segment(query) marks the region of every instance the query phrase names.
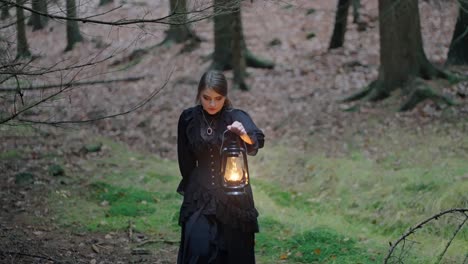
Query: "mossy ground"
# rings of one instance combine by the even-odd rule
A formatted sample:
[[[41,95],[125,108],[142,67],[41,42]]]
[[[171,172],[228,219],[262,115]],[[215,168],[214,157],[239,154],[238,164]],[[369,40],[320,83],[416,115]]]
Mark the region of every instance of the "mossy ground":
[[[257,157],[251,158],[252,180],[256,204],[261,214],[259,218],[261,231],[256,237],[256,250],[258,263],[381,263],[388,251],[389,242],[394,241],[409,227],[445,209],[457,207],[468,207],[468,164],[466,163],[468,139],[457,140],[457,148],[452,148],[455,139],[451,137],[441,138],[439,133],[426,134],[424,138],[432,141],[431,145],[419,143],[418,135],[399,134],[394,131],[383,137],[360,140],[350,137],[348,152],[340,156],[327,156],[319,153],[320,149],[302,150],[284,148],[285,144],[268,145]],[[132,152],[127,147],[105,139],[100,139],[104,144],[107,155],[103,158],[86,160],[89,175],[72,175],[80,179],[81,184],[50,194],[50,202],[61,226],[95,232],[127,231],[130,227],[135,231],[167,241],[178,241],[180,231],[177,222],[181,197],[175,193],[179,178],[176,161],[162,160],[147,154]],[[436,220],[413,236],[410,250],[404,252],[404,263],[428,263],[434,260],[441,251],[460,219],[454,215]],[[443,260],[450,264],[464,259],[468,243],[468,232],[465,227],[458,235]],[[160,250],[164,244],[152,246],[154,250]],[[363,144],[372,144],[375,149],[371,150]],[[412,142],[409,149],[405,142]]]

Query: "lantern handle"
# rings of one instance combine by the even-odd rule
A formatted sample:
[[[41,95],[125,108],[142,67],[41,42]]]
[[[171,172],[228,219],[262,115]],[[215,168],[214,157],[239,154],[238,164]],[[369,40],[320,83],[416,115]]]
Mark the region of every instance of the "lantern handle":
[[[229,131],[229,129],[226,129],[222,134],[222,140],[220,149],[220,153],[221,155],[222,151],[224,143],[225,133]]]
[[[220,155],[222,152],[224,143],[225,135],[226,132],[232,132],[228,129],[226,129],[222,134],[222,140],[220,150]],[[246,143],[242,140],[241,140],[244,144],[244,149],[247,150]],[[241,136],[236,135],[239,137]]]

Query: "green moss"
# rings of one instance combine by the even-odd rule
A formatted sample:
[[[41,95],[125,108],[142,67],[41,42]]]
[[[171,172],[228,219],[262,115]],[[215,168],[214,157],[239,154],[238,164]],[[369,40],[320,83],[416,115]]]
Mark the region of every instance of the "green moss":
[[[34,181],[35,176],[31,173],[27,172],[22,172],[15,175],[15,184],[23,185],[32,184]]]
[[[48,171],[51,176],[61,176],[65,175],[65,171],[62,166],[61,166],[57,164],[52,164],[48,167]]]
[[[7,160],[20,159],[22,158],[22,154],[17,150],[6,150],[8,151],[1,152],[0,155],[0,160]]]
[[[108,213],[111,216],[138,216],[151,214],[156,211],[154,204],[159,200],[157,197],[157,193],[145,191],[137,188],[126,188],[118,187],[102,182],[98,182],[91,185],[94,190],[94,195],[99,203],[108,202],[110,206]]]
[[[115,204],[114,204],[110,207],[108,212],[110,216],[133,216],[133,217],[137,216],[148,215],[154,213],[157,209],[153,206],[146,204],[137,203],[133,202],[120,202]]]
[[[253,185],[268,193],[271,199],[279,206],[300,208],[304,209],[309,208],[311,203],[306,201],[307,197],[296,191],[286,189],[274,184],[261,180],[254,180]]]
[[[364,249],[359,247],[355,240],[351,238],[343,236],[328,228],[316,228],[294,236],[287,242],[292,248],[291,258],[294,260],[307,263],[312,263],[316,262],[320,263],[324,263],[332,261],[336,263],[377,263],[381,261],[378,256],[374,256],[370,254]]]
[[[264,231],[257,235],[256,243],[257,247],[257,252],[262,255],[271,256],[268,258],[262,258],[265,263],[271,263],[282,260],[291,263],[379,263],[383,259],[382,255],[382,251],[372,250],[368,250],[368,246],[362,246],[354,239],[344,236],[329,228],[314,228],[298,234],[291,233],[286,226],[271,218],[265,218],[260,222]]]

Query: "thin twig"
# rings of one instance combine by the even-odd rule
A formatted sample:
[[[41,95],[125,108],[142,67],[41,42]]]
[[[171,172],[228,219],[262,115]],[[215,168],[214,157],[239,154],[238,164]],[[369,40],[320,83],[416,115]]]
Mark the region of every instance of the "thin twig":
[[[172,70],[168,78],[162,86],[153,90],[149,97],[139,102],[133,107],[125,111],[114,114],[99,117],[91,119],[79,120],[68,120],[51,122],[45,121],[39,121],[24,119],[18,119],[19,121],[24,122],[36,124],[43,124],[57,126],[63,124],[80,124],[87,123],[113,118],[124,115],[128,114],[137,110],[145,105],[149,102],[166,87],[172,74]],[[0,124],[2,124],[2,121],[0,121]]]
[[[44,103],[67,90],[71,88],[70,83],[72,83],[79,74],[83,69],[84,68],[80,68],[74,75],[71,79],[71,81],[66,85],[60,87],[59,91],[55,92],[48,96],[24,108],[17,112],[16,109],[13,114],[8,117],[3,119],[4,120],[0,120],[0,124],[3,124],[8,122],[19,116],[21,114],[35,107]]]
[[[170,245],[180,243],[180,241],[178,240],[166,240],[160,239],[158,240],[147,240],[142,242],[137,245],[137,247],[140,247],[147,244],[154,243],[161,243],[172,244]]]
[[[173,12],[169,15],[154,19],[124,19],[113,21],[109,21],[90,19],[86,18],[72,17],[61,16],[40,12],[26,6],[20,5],[10,1],[0,0],[0,1],[16,7],[21,8],[30,12],[34,13],[53,19],[61,20],[76,21],[84,23],[101,24],[105,25],[118,26],[134,24],[149,23],[155,23],[167,25],[184,25],[190,23],[197,22],[211,17],[211,15],[207,15],[200,18],[188,20],[185,22],[179,23],[171,22],[167,22],[170,17],[179,15],[195,13],[201,13],[205,11],[209,10],[215,6],[211,5],[200,10],[190,11],[185,13],[179,12]]]
[[[117,82],[129,82],[138,81],[146,77],[144,76],[141,76],[137,77],[132,77],[116,79],[106,80],[87,81],[79,82],[71,82],[67,84],[68,87],[72,87],[88,85],[105,84]],[[43,90],[62,87],[65,85],[62,83],[57,83],[59,84],[54,84],[42,85],[26,88],[22,88],[21,91]],[[9,87],[7,88],[0,88],[0,93],[3,92],[17,92],[19,88],[15,88]]]
[[[44,256],[32,254],[19,252],[7,251],[1,251],[0,249],[0,254],[9,255],[16,255],[29,257],[38,258],[49,260],[54,262],[55,263],[61,263],[61,262],[48,256]]]
[[[450,246],[452,242],[458,233],[462,228],[465,223],[467,222],[468,218],[468,217],[465,213],[465,218],[455,231],[449,241],[448,241],[446,246],[443,251],[439,256],[436,262],[437,264],[440,263],[440,262],[448,249]]]
[[[424,220],[404,233],[394,244],[390,243],[391,246],[387,255],[384,261],[384,264],[387,264],[390,258],[396,247],[400,242],[405,241],[406,238],[417,231],[419,229],[423,227],[424,225],[433,220],[438,220],[438,218],[446,214],[458,212],[465,214],[465,216],[468,211],[468,208],[453,208],[441,212],[431,217]]]
[[[55,63],[54,65],[38,70],[24,71],[20,70],[16,71],[8,70],[0,70],[0,74],[10,75],[14,75],[35,76],[40,76],[51,73],[62,71],[72,70],[75,69],[89,66],[93,66],[97,64],[101,63],[114,57],[111,55],[99,61],[98,61],[81,64],[62,68],[54,69],[54,67],[59,63]],[[15,65],[10,65],[13,66],[17,66]]]

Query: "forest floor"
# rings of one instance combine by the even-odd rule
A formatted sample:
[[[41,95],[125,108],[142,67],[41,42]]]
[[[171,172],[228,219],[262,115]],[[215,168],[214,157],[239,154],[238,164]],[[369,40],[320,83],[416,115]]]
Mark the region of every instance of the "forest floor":
[[[163,246],[150,254],[133,250],[144,241],[144,235],[133,233],[132,224],[123,232],[92,232],[63,227],[51,204],[50,192],[66,200],[70,195],[68,188],[80,188],[89,184],[87,178],[96,173],[82,164],[117,154],[104,149],[97,153],[88,153],[82,148],[102,136],[125,144],[129,150],[175,161],[176,126],[179,114],[185,108],[193,105],[198,79],[210,64],[209,57],[213,50],[212,20],[208,19],[194,24],[193,29],[204,41],[191,53],[182,53],[183,45],[175,45],[168,47],[152,47],[164,39],[164,25],[114,28],[85,24],[79,24],[86,41],[77,45],[73,51],[65,53],[65,25],[58,21],[51,21],[46,30],[32,32],[29,27],[27,32],[32,53],[38,55],[37,64],[66,66],[104,59],[103,63],[85,69],[29,80],[33,84],[53,83],[74,78],[79,81],[145,76],[144,80],[71,89],[51,103],[30,111],[27,118],[52,121],[94,118],[127,110],[146,98],[170,77],[168,82],[149,103],[133,113],[89,124],[53,127],[40,125],[29,127],[1,127],[0,162],[1,175],[0,180],[0,263],[174,263],[177,247],[170,239],[162,241]],[[412,134],[427,131],[447,132],[456,141],[465,137],[468,112],[468,82],[451,85],[442,81],[434,81],[431,85],[455,98],[459,105],[452,107],[441,106],[429,101],[423,102],[410,112],[396,112],[403,99],[397,95],[378,103],[363,102],[340,104],[337,100],[359,90],[377,77],[379,60],[377,1],[362,1],[361,14],[364,30],[358,30],[358,26],[349,20],[344,47],[333,51],[326,50],[334,25],[335,1],[298,1],[248,1],[243,3],[243,25],[248,47],[256,55],[274,61],[276,65],[273,70],[249,69],[247,81],[252,90],[248,92],[232,90],[230,96],[235,106],[247,110],[267,136],[267,144],[292,146],[303,151],[314,149],[329,157],[347,156],[351,150],[347,140],[356,135],[368,138],[384,137],[388,131],[398,130]],[[457,13],[456,1],[420,1],[421,23],[425,51],[430,61],[443,68]],[[102,17],[108,19],[118,17],[141,17],[141,11],[156,17],[166,14],[168,4],[163,1],[133,1]],[[50,165],[57,162],[64,165],[66,173],[77,177],[54,177]],[[86,16],[94,11],[98,1],[89,1],[79,9]],[[365,144],[368,158],[379,159],[379,150]],[[128,59],[132,51],[147,47],[147,52],[143,57]],[[18,173],[28,171],[35,175],[24,183],[17,180]],[[467,68],[450,68],[451,71],[467,74]],[[39,94],[26,94],[24,100],[31,100]],[[115,6],[108,6],[98,9],[103,12]],[[226,72],[228,79],[232,80],[232,72]],[[300,164],[300,160],[293,160],[290,164]],[[311,32],[315,37],[307,38]]]

